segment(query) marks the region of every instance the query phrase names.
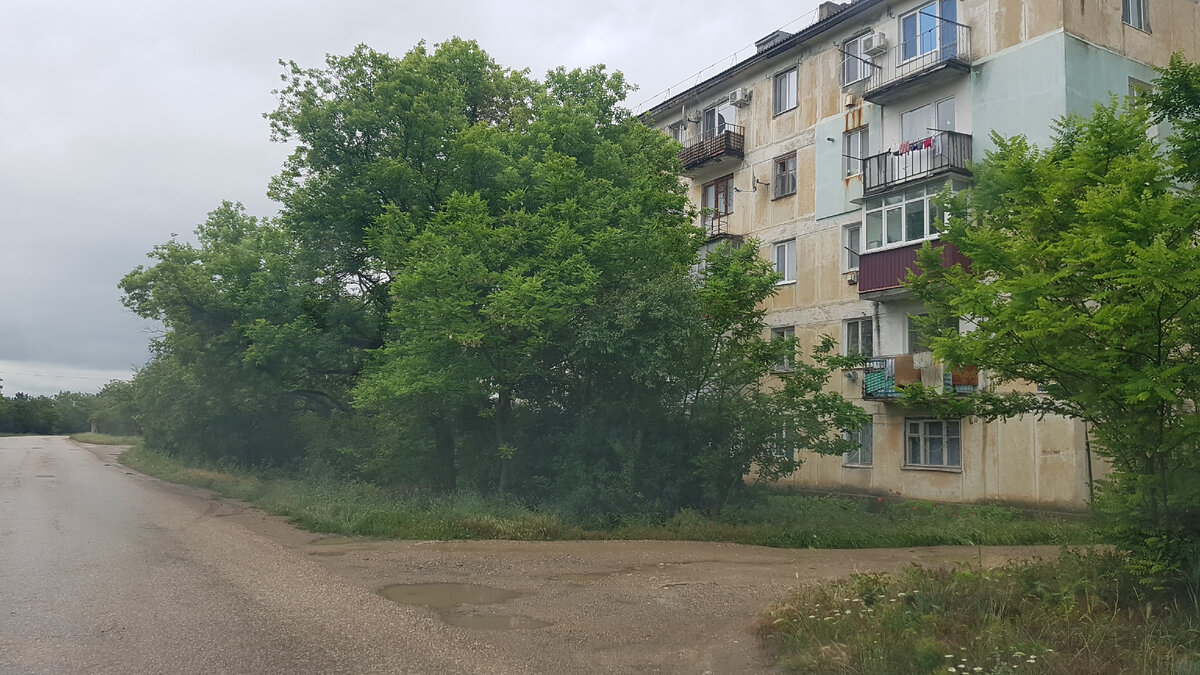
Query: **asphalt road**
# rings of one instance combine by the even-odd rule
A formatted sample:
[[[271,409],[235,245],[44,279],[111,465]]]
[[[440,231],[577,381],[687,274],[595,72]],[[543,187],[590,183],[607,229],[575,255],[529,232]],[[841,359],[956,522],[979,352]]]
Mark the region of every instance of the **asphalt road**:
[[[860,550],[787,550],[704,542],[624,541],[515,542],[511,541],[382,541],[314,534],[236,502],[214,498],[209,492],[165,483],[128,470],[115,460],[120,448],[81,445],[56,437],[0,437],[0,675],[35,673],[694,673],[775,673],[752,628],[762,610],[794,587],[863,572],[891,572],[909,565],[1000,564],[1012,558],[1054,557],[1055,547],[943,547]]]
[[[292,554],[278,544],[222,519],[202,502],[181,497],[146,478],[62,438],[44,437],[0,437],[0,673],[265,673],[522,672],[521,663],[504,663],[420,608],[395,604],[368,590],[349,584],[314,562]]]

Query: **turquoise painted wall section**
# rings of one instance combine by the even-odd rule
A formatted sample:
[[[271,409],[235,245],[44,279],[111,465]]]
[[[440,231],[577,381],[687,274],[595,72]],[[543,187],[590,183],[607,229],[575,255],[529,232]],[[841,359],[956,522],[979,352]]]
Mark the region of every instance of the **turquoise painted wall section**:
[[[1066,35],[1058,32],[999,53],[975,65],[972,72],[973,118],[973,157],[977,161],[983,158],[986,151],[994,147],[989,138],[993,130],[1003,136],[1023,134],[1033,143],[1045,148],[1050,138],[1052,121],[1064,115],[1067,109],[1067,75],[1064,55]]]
[[[1066,98],[1066,111],[1090,116],[1097,102],[1107,102],[1113,93],[1121,100],[1129,93],[1130,77],[1145,83],[1151,83],[1157,76],[1153,68],[1072,36],[1067,36],[1065,54],[1067,79]]]
[[[845,180],[842,173],[843,134],[846,130],[846,113],[829,117],[818,121],[815,127],[814,212],[817,220],[833,217],[859,209],[859,205],[849,201],[862,196],[861,178]],[[874,104],[864,103],[861,120],[868,126],[868,155],[880,152],[882,141],[882,109]]]

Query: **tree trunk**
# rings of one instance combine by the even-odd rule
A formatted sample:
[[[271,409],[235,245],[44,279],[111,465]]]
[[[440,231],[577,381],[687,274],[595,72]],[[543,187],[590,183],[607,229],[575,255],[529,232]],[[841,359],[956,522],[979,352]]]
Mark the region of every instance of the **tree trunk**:
[[[508,456],[510,439],[509,434],[512,402],[511,401],[511,392],[506,389],[501,389],[498,396],[495,419],[495,430],[497,451],[500,457],[501,469],[498,490],[500,497],[506,495],[510,486],[510,473],[511,457]]]
[[[435,452],[435,460],[434,477],[436,488],[439,492],[450,492],[456,490],[456,453],[455,440],[450,426],[443,415],[437,413],[431,417],[430,423],[434,434]]]

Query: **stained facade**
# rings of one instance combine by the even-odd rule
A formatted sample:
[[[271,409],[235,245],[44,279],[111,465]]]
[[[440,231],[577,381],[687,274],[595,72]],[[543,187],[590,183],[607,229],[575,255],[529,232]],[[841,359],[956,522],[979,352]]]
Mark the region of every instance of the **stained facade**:
[[[931,195],[971,184],[970,162],[985,155],[991,133],[1022,134],[1042,146],[1050,139],[1053,120],[1073,111],[1087,114],[1095,104],[1145,86],[1176,50],[1195,61],[1200,50],[1200,3],[1194,0],[858,0],[822,5],[818,22],[794,34],[775,32],[759,40],[755,55],[646,111],[646,119],[684,144],[680,156],[695,204],[706,209],[702,222],[713,242],[756,240],[784,277],[767,307],[771,335],[797,335],[804,349],[826,334],[836,336],[843,348],[870,357],[865,368],[843,372],[830,385],[872,414],[872,425],[851,434],[861,449],[843,457],[805,456],[802,470],[780,482],[798,487],[962,502],[1000,500],[1078,508],[1088,503],[1090,482],[1107,468],[1090,456],[1083,423],[1066,418],[1022,418],[996,422],[938,419],[901,406],[895,399],[905,384],[918,381],[964,393],[989,384],[986,372],[971,368],[952,370],[933,359],[910,319],[924,310],[900,283],[923,242],[936,241],[943,216]],[[942,259],[970,265],[958,251],[946,244]]]

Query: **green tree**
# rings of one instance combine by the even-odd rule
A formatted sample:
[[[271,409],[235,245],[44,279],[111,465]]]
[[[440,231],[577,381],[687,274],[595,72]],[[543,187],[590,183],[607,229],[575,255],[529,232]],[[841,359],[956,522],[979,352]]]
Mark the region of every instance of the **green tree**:
[[[992,382],[1036,382],[1045,386],[1046,395],[986,392],[965,401],[948,401],[920,388],[905,397],[911,402],[939,405],[955,414],[1001,417],[1022,413],[1057,413],[1088,421],[1098,450],[1116,469],[1106,492],[1120,524],[1120,542],[1137,553],[1141,569],[1152,576],[1200,561],[1200,417],[1194,413],[1200,390],[1200,252],[1197,237],[1200,207],[1183,153],[1164,154],[1158,143],[1146,137],[1151,115],[1138,100],[1097,106],[1090,120],[1072,114],[1060,122],[1050,147],[1040,151],[1022,138],[993,138],[996,148],[975,168],[975,186],[952,201],[953,217],[942,235],[971,259],[970,269],[940,267],[937,250],[927,245],[919,256],[923,274],[909,281],[930,311],[929,327],[963,316],[973,325],[966,332],[946,331],[933,341],[934,352],[954,365],[975,364],[987,369]],[[1172,107],[1156,112],[1172,122],[1194,123],[1175,117]]]

